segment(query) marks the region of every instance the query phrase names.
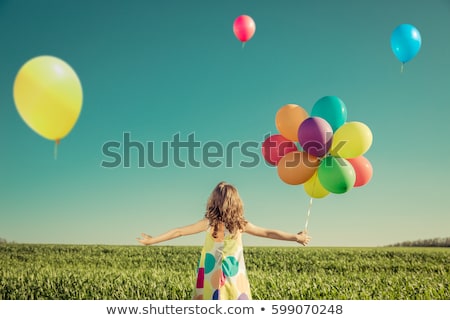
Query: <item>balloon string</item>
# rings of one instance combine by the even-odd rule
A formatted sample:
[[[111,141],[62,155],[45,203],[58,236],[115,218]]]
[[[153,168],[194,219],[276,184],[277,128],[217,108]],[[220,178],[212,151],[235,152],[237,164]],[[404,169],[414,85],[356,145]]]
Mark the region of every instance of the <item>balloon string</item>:
[[[311,197],[309,201],[309,204],[307,212],[307,216],[305,226],[305,230],[306,232],[308,228],[308,224],[310,216],[312,206],[313,198]]]
[[[55,140],[54,149],[54,159],[56,160],[57,158],[58,144],[59,146],[60,140],[58,139]]]
[[[307,212],[307,216],[305,226],[305,231],[307,231],[308,224],[310,216],[312,205],[313,198],[315,189],[316,183],[318,179],[318,178],[317,174],[316,176],[313,176],[314,181],[313,182],[312,191],[312,195],[310,199],[308,208]]]
[[[404,67],[404,63],[402,63],[401,66],[401,73],[403,73]]]
[[[244,48],[245,44],[245,42],[242,42],[242,50]]]

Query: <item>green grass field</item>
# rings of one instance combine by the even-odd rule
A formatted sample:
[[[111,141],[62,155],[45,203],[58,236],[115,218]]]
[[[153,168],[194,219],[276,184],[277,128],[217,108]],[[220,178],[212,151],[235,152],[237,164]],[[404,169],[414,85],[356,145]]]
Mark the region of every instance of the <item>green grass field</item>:
[[[196,267],[201,247],[169,247],[66,245],[45,245],[5,244],[0,246],[0,299],[28,300],[35,299],[52,299],[69,300],[80,299],[168,300],[191,299]],[[246,263],[252,290],[253,299],[264,300],[323,300],[342,299],[363,300],[450,299],[450,248],[367,248],[263,247],[246,247],[245,252]]]

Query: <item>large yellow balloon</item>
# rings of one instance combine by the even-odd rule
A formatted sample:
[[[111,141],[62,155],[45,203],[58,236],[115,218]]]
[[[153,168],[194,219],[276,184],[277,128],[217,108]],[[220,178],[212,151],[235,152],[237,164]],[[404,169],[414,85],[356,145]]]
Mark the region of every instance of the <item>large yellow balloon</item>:
[[[298,141],[298,129],[300,125],[308,116],[307,111],[298,105],[294,104],[287,104],[282,107],[277,111],[275,119],[275,123],[278,130],[281,135],[285,138],[292,141]]]
[[[371,145],[372,145],[373,137],[372,133],[368,126],[361,122],[347,122],[337,129],[333,136],[332,146],[330,152],[332,156],[344,158],[355,158],[362,155],[367,152]]]
[[[311,197],[314,198],[323,198],[327,196],[330,192],[322,186],[318,177],[318,171],[316,170],[313,176],[307,181],[303,184],[305,192]]]
[[[32,59],[25,63],[19,71],[15,79],[13,91],[14,101],[18,112],[26,124],[37,133],[43,137],[58,142],[65,137],[71,131],[78,119],[82,106],[83,95],[80,80],[74,71],[67,63],[60,59],[52,56],[40,56]]]

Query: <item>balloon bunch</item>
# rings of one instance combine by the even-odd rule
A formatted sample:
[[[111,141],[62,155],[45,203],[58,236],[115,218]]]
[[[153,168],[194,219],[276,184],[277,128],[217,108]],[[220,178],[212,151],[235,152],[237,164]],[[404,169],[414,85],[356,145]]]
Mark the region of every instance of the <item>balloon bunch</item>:
[[[13,96],[17,111],[25,123],[34,131],[44,138],[55,141],[55,159],[56,155],[57,146],[63,138],[67,136],[76,123],[82,108],[82,89],[80,81],[76,73],[67,63],[60,59],[52,56],[40,56],[32,59],[25,63],[18,72],[15,79],[13,91]]]
[[[304,185],[305,192],[312,198],[322,198],[331,193],[342,194],[354,187],[360,187],[367,184],[372,177],[373,171],[372,165],[364,155],[369,149],[372,143],[373,136],[368,126],[361,122],[347,122],[347,110],[342,100],[335,96],[324,96],[315,103],[310,116],[300,105],[288,104],[282,107],[277,111],[275,119],[277,129],[280,133],[271,135],[263,142],[261,151],[264,158],[269,165],[276,166],[279,178],[284,182],[290,185]]]

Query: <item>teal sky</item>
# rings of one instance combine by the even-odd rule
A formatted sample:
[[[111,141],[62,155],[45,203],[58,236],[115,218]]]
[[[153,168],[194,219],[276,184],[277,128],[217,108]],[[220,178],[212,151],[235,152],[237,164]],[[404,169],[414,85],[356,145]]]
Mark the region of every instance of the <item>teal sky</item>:
[[[369,184],[342,194],[314,200],[309,225],[313,246],[379,246],[401,241],[450,236],[450,169],[446,166],[450,156],[450,0],[355,1],[332,1],[265,0],[243,1],[122,0],[34,1],[0,1],[0,236],[10,241],[33,243],[135,244],[135,237],[144,232],[155,235],[174,227],[192,223],[202,218],[207,197],[217,182],[224,180],[234,184],[243,198],[247,219],[257,225],[296,233],[304,227],[309,199],[302,186],[287,185],[279,179],[276,168],[265,165],[258,149],[251,149],[259,158],[259,164],[251,169],[239,166],[240,161],[251,159],[234,149],[231,168],[224,163],[216,168],[176,167],[172,156],[166,168],[138,167],[137,149],[131,150],[131,167],[103,168],[100,163],[113,160],[102,153],[102,146],[109,141],[122,142],[125,131],[137,142],[154,141],[157,160],[162,156],[161,144],[177,134],[185,141],[191,133],[203,145],[209,141],[218,141],[225,147],[232,142],[262,142],[267,133],[276,133],[275,114],[280,107],[289,103],[298,104],[310,113],[315,101],[326,95],[336,95],[346,103],[348,120],[366,123],[373,133],[373,143],[366,155],[375,172]],[[83,86],[84,102],[78,122],[59,147],[57,161],[53,157],[53,142],[38,135],[23,122],[15,108],[12,93],[15,76],[25,62],[39,55],[51,55],[64,59],[77,73]],[[400,73],[400,63],[390,49],[390,33],[401,23],[414,24],[422,35],[422,46],[417,56],[405,65],[404,73]],[[243,48],[232,32],[233,20],[242,13],[252,16],[256,24],[256,34]],[[169,241],[175,245],[202,245],[203,234]],[[245,236],[246,245],[293,245],[288,243]],[[180,159],[187,161],[186,152],[181,152]],[[200,148],[194,155],[201,161]]]

